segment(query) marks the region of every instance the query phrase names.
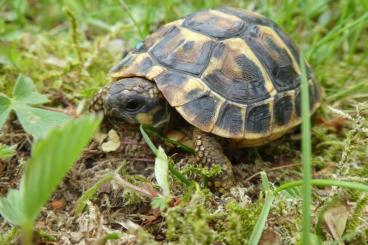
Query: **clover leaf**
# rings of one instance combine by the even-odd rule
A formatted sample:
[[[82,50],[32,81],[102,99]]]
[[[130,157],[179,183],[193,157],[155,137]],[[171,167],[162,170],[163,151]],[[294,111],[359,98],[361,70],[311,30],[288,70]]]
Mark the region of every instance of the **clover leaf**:
[[[43,137],[49,129],[59,125],[69,118],[66,114],[59,112],[51,111],[34,107],[35,105],[39,105],[48,102],[48,100],[46,96],[39,93],[36,88],[33,82],[30,78],[23,75],[19,75],[13,90],[11,98],[4,94],[0,93],[0,128],[2,128],[11,111],[14,110],[22,126],[26,132],[32,135],[35,139]]]

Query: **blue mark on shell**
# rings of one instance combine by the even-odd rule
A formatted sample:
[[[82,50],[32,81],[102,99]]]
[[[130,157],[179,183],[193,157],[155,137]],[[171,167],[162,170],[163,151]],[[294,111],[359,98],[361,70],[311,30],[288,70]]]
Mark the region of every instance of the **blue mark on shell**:
[[[144,46],[144,42],[142,41],[137,44],[136,45],[134,49],[136,50],[134,51],[137,51],[141,50]]]

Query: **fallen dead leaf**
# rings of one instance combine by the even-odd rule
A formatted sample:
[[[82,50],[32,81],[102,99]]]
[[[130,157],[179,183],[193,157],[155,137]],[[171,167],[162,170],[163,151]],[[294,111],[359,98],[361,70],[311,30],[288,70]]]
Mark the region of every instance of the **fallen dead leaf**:
[[[261,239],[259,243],[261,245],[281,245],[283,244],[282,241],[280,234],[277,233],[277,232],[270,230],[265,230],[262,235]]]
[[[108,132],[108,141],[102,144],[101,147],[104,152],[110,152],[115,151],[119,148],[121,144],[119,136],[117,132],[113,129]]]
[[[341,242],[338,244],[344,244],[341,239],[346,227],[346,223],[349,215],[348,208],[344,205],[343,204],[339,204],[339,205],[329,208],[325,210],[322,217],[322,221],[324,226],[331,235],[336,241],[341,241]]]

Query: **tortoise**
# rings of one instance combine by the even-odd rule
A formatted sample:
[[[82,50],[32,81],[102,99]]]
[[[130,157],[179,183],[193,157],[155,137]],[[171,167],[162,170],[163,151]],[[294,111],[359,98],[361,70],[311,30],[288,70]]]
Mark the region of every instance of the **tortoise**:
[[[220,165],[223,171],[208,183],[211,188],[223,193],[233,185],[234,179],[230,160],[223,152],[224,147],[242,148],[262,145],[278,138],[301,123],[301,72],[299,51],[293,42],[274,22],[257,13],[224,7],[222,8],[199,11],[165,25],[149,36],[115,66],[110,71],[112,82],[97,93],[90,106],[91,111],[103,111],[106,117],[132,124],[142,124],[151,125],[162,130],[170,128],[185,128],[188,135],[192,137],[197,161],[206,166]],[[321,100],[321,88],[313,77],[310,66],[305,62],[310,98],[310,109],[313,114]]]

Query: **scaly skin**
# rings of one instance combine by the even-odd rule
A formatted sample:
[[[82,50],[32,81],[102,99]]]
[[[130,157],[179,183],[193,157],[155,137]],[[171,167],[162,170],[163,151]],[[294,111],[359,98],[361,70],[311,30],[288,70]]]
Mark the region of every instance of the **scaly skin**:
[[[197,161],[201,163],[204,166],[210,167],[215,164],[219,164],[222,168],[221,174],[217,176],[210,179],[208,183],[209,188],[213,191],[222,194],[226,193],[234,184],[234,179],[231,162],[223,152],[222,146],[220,144],[213,135],[209,134],[198,129],[194,127],[193,132],[193,140],[195,148],[195,153]]]

